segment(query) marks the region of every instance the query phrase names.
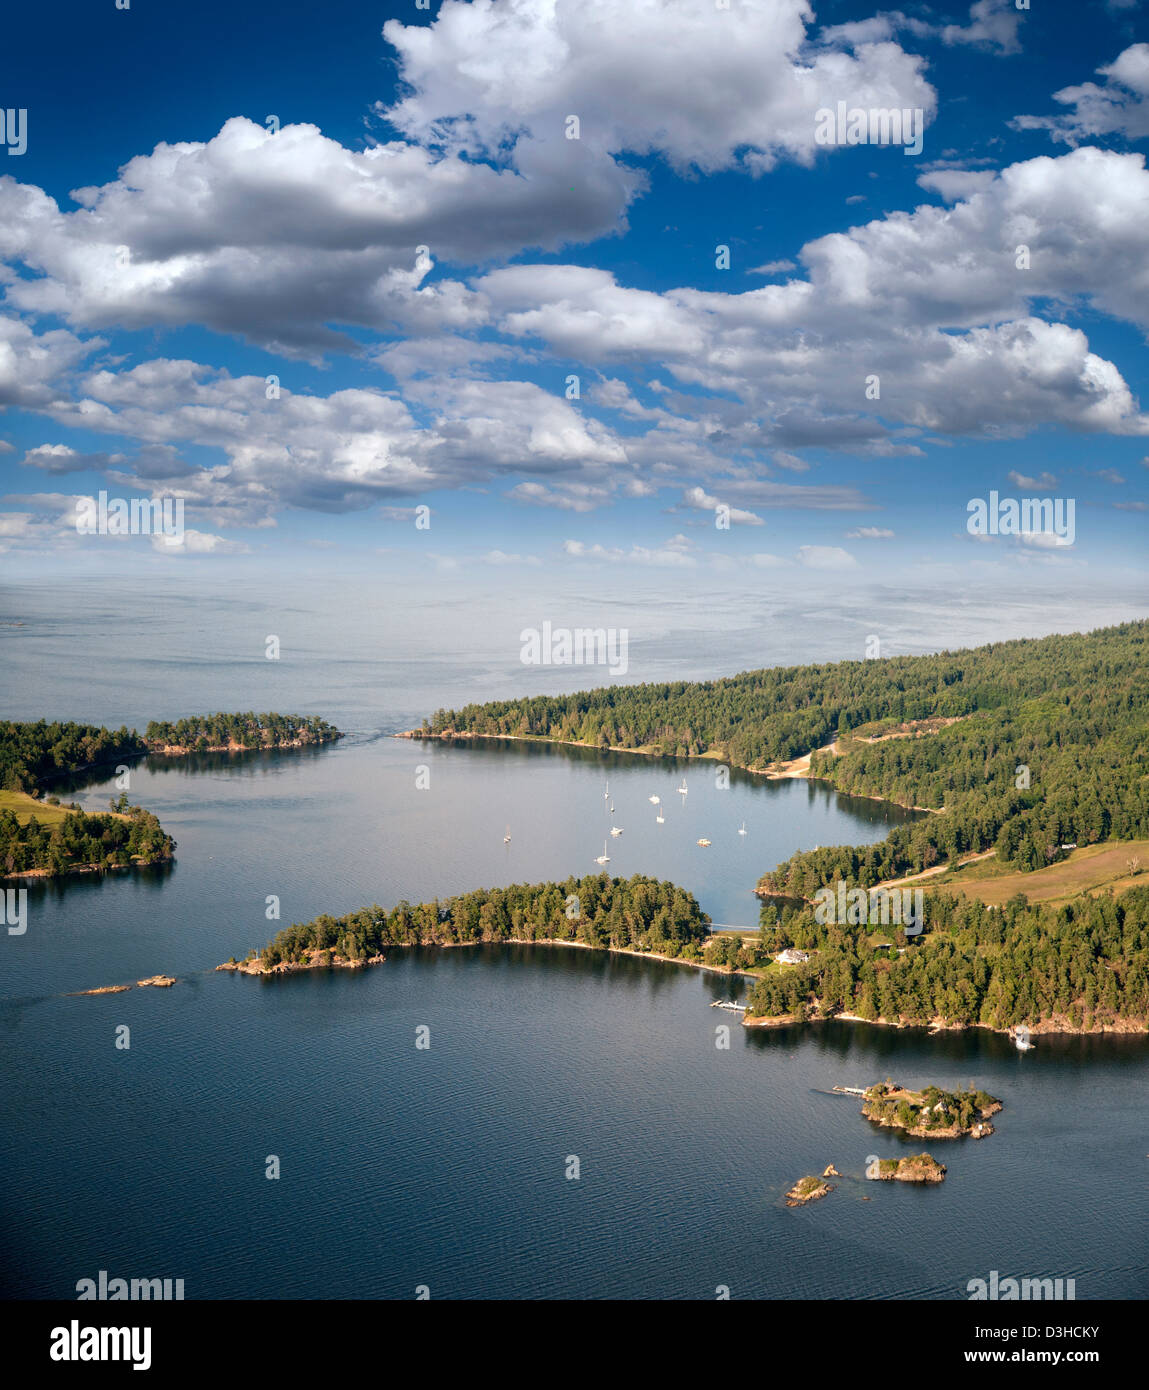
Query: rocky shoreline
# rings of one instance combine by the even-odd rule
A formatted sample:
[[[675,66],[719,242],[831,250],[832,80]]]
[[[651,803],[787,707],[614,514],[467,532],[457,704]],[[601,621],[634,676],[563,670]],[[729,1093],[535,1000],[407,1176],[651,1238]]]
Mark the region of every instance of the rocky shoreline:
[[[253,746],[233,741],[228,744],[211,744],[202,749],[186,745],[161,744],[157,742],[147,744],[147,754],[167,756],[188,756],[200,752],[255,752],[315,746],[333,742],[344,736],[340,731],[333,735],[325,738],[295,739],[263,743]]]
[[[265,966],[258,956],[239,961],[232,960],[216,966],[215,971],[230,971],[252,976],[280,975],[315,969],[334,968],[360,969],[370,965],[383,963],[387,957],[381,953],[359,960],[350,960],[328,951],[316,950],[310,953],[310,959],[304,963],[281,962],[271,967]]]
[[[925,1153],[894,1159],[870,1159],[865,1172],[866,1179],[884,1181],[898,1181],[917,1184],[938,1184],[945,1180],[947,1168]],[[826,1181],[830,1177],[842,1177],[831,1162],[821,1176],[807,1175],[797,1181],[785,1194],[786,1206],[791,1208],[800,1207],[824,1197],[835,1190],[835,1185]]]
[[[555,946],[594,951],[680,965],[730,978],[735,977],[757,979],[756,975],[681,957],[622,948],[592,946],[580,941],[552,938],[537,939],[512,937],[468,942],[418,942],[393,945],[390,949],[406,949],[410,946],[433,947],[439,949],[462,949],[485,945]],[[325,951],[314,949],[309,952],[309,960],[304,963],[281,962],[273,967],[265,968],[257,955],[241,961],[231,960],[215,967],[215,971],[229,971],[254,976],[291,973],[322,968],[357,968],[386,962],[386,956],[380,953],[358,961],[351,961],[328,952],[330,960],[322,960]]]
[[[966,1137],[981,1139],[995,1132],[988,1118],[1004,1109],[1002,1101],[982,1093],[985,1104],[977,1104],[974,1092],[951,1095],[935,1087],[916,1092],[910,1091],[891,1081],[868,1087],[860,1114],[876,1125],[895,1129],[911,1137],[947,1139]],[[971,1116],[968,1124],[962,1125],[955,1111],[963,1107],[974,1106],[976,1117]],[[918,1123],[907,1124],[898,1118],[897,1111],[904,1104]],[[951,1123],[930,1125],[920,1121],[931,1113],[945,1120],[953,1118]]]
[[[818,1200],[834,1190],[834,1186],[813,1175],[809,1175],[798,1180],[786,1194],[786,1203],[788,1207],[798,1207],[812,1201]]]
[[[836,1014],[812,1016],[803,1019],[796,1015],[744,1016],[742,1022],[746,1028],[776,1028],[801,1024],[839,1021],[859,1023],[899,1030],[926,1029],[932,1034],[940,1032],[964,1032],[976,1029],[1013,1037],[1018,1025],[999,1027],[983,1023],[955,1024],[937,1017],[926,1022],[895,1021],[883,1018],[868,1019],[846,1012]],[[1149,1022],[1132,1019],[1121,1019],[1097,1022],[1088,1027],[1072,1025],[1064,1016],[1059,1015],[1027,1026],[1030,1035],[1098,1035],[1109,1034],[1128,1035],[1149,1033]]]
[[[877,1180],[891,1180],[918,1183],[936,1184],[944,1181],[947,1170],[945,1165],[939,1163],[927,1153],[894,1159],[878,1160],[876,1168],[867,1170],[867,1176]]]

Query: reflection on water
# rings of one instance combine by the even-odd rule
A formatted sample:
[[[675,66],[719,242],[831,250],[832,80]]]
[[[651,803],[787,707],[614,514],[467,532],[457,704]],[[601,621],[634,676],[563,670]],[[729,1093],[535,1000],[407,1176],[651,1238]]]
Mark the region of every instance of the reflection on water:
[[[1145,1139],[1136,1097],[1149,1054],[1143,1037],[1041,1038],[1030,1055],[990,1032],[928,1034],[837,1022],[753,1031],[709,1003],[743,997],[746,982],[669,963],[543,946],[392,950],[385,964],[361,971],[314,971],[263,982],[212,969],[295,920],[495,885],[590,872],[611,820],[603,793],[607,779],[624,835],[611,842],[612,872],[646,872],[682,883],[718,921],[752,922],[757,876],[802,846],[878,839],[910,813],[807,784],[733,774],[723,790],[711,765],[522,744],[448,746],[366,736],[319,749],[142,761],[132,770],[131,799],[154,810],[180,846],[173,866],[33,886],[26,933],[0,948],[1,1109],[0,1293],[74,1298],[75,1281],[100,1269],[184,1277],[189,1297],[410,1297],[421,1282],[437,1297],[711,1297],[721,1282],[738,1298],[955,1298],[992,1268],[1013,1275],[1076,1277],[1078,1299],[1143,1296],[1149,1282],[1146,1248]],[[909,1085],[982,1086],[1006,1101],[990,1139],[946,1145],[947,1182],[929,1191],[865,1182],[867,1156],[904,1153],[906,1141],[866,1124],[849,1098],[824,1094],[837,1084],[867,1084],[889,1075]],[[807,1209],[786,1209],[786,1188],[832,1161],[843,1175],[835,1194]],[[65,993],[161,973],[177,975],[175,988],[71,999]],[[114,791],[107,774],[84,784],[94,803]],[[267,1154],[281,1156],[283,1180],[263,1178]],[[580,1182],[563,1178],[566,1155],[580,1155]],[[129,1052],[113,1046],[121,1024],[132,1029]],[[657,825],[649,795],[660,795],[666,821]],[[415,1048],[416,1029],[429,1028],[430,1049]],[[1104,1221],[1090,1194],[1105,1192]]]

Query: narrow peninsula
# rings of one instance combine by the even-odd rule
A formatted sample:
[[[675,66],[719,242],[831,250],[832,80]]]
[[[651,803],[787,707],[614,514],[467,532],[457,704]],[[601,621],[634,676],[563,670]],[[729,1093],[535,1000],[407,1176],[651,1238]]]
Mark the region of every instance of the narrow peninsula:
[[[710,920],[692,896],[674,884],[639,875],[623,880],[604,875],[480,890],[414,906],[404,901],[389,911],[375,905],[338,918],[323,915],[306,924],[292,924],[260,950],[216,968],[256,975],[271,975],[306,969],[359,966],[382,962],[386,949],[422,945],[453,947],[489,943],[566,945],[702,964],[702,944],[709,934]]]

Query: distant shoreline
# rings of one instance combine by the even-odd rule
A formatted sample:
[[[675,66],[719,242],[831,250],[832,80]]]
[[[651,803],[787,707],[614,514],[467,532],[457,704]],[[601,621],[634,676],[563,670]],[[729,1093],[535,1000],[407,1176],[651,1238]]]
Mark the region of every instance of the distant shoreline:
[[[953,1024],[939,1018],[934,1018],[925,1023],[908,1023],[881,1018],[867,1019],[846,1011],[831,1015],[800,1019],[792,1015],[743,1017],[743,1025],[749,1028],[768,1028],[840,1021],[893,1029],[899,1031],[926,1030],[931,1036],[942,1033],[963,1033],[980,1030],[1012,1037],[1016,1026],[996,1027],[985,1023]],[[1096,1036],[1107,1035],[1133,1036],[1149,1034],[1149,1022],[1124,1018],[1110,1024],[1076,1028],[1066,1020],[1059,1017],[1040,1021],[1027,1027],[1031,1036]]]
[[[494,741],[513,741],[535,744],[584,748],[602,752],[615,752],[668,760],[683,759],[694,761],[717,762],[720,755],[713,753],[691,754],[672,754],[649,749],[610,745],[604,746],[580,741],[537,735],[492,734],[452,730],[429,734],[421,730],[408,730],[392,734],[394,738],[451,743],[471,739]],[[839,795],[874,801],[884,805],[896,806],[903,810],[934,815],[943,814],[944,808],[926,808],[875,795],[843,790],[827,778],[811,776],[809,769],[811,754],[804,754],[798,758],[780,762],[776,768],[761,769],[730,762],[729,766],[752,776],[758,776],[770,781],[799,780],[816,781],[836,791]]]

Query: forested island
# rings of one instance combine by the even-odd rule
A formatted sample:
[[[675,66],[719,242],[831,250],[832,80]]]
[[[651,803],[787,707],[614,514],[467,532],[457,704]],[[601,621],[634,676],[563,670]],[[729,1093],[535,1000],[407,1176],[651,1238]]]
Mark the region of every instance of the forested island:
[[[375,905],[337,918],[327,915],[283,929],[263,950],[238,963],[234,958],[221,967],[256,975],[301,969],[368,964],[380,960],[387,948],[420,945],[453,946],[506,942],[554,942],[605,950],[626,951],[702,963],[701,944],[709,934],[710,920],[692,896],[674,884],[641,875],[622,880],[602,874],[577,879],[477,890],[450,898],[412,905],[404,901],[389,911]]]
[[[0,877],[63,875],[153,865],[172,859],[176,845],[151,812],[129,803],[126,793],[110,802],[108,813],[86,813],[74,802],[65,806],[48,790],[55,779],[140,757],[150,751],[180,754],[212,748],[251,748],[292,747],[325,742],[342,736],[338,730],[317,717],[246,713],[202,716],[171,723],[150,723],[146,738],[123,726],[118,730],[71,722],[0,722]]]
[[[221,713],[184,718],[177,721],[151,721],[147,727],[145,739],[147,751],[176,755],[198,752],[232,751],[310,746],[333,741],[343,737],[342,732],[319,717],[248,712]]]
[[[899,1129],[914,1137],[953,1138],[969,1135],[978,1138],[987,1137],[995,1129],[987,1120],[1002,1109],[1002,1102],[984,1091],[972,1089],[950,1093],[932,1084],[917,1092],[910,1091],[888,1079],[866,1089],[861,1113],[876,1124]]]

